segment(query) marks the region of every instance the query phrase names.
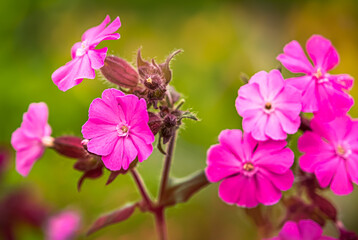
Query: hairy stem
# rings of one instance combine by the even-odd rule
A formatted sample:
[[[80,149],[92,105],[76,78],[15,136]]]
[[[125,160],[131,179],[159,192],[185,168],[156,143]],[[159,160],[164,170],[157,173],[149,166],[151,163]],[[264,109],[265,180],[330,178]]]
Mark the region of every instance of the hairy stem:
[[[170,169],[173,155],[175,144],[176,140],[177,130],[176,130],[170,140],[167,148],[162,176],[159,193],[159,204],[162,200],[165,192],[165,190],[167,187],[169,176]]]
[[[143,199],[149,209],[153,208],[152,207],[152,202],[147,191],[145,186],[140,175],[135,168],[132,168],[130,171],[136,184]]]
[[[167,240],[167,230],[164,213],[164,208],[159,208],[154,212],[155,218],[156,226],[159,238],[159,240]]]

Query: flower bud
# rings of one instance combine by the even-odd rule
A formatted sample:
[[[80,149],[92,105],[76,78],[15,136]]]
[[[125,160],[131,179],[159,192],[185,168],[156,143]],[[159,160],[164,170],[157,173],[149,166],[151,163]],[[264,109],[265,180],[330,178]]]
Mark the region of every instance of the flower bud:
[[[78,137],[72,136],[63,136],[55,138],[53,146],[53,149],[57,151],[58,153],[67,157],[74,158],[85,158],[89,156],[89,154],[85,149],[82,143],[82,139]]]
[[[148,112],[149,118],[148,124],[153,134],[156,135],[158,133],[162,126],[162,121],[161,117],[156,114],[152,112]]]
[[[131,88],[136,87],[139,81],[139,76],[137,72],[128,62],[121,58],[114,56],[107,56],[104,61],[104,65],[100,70],[104,77],[109,81],[119,86],[127,88]]]

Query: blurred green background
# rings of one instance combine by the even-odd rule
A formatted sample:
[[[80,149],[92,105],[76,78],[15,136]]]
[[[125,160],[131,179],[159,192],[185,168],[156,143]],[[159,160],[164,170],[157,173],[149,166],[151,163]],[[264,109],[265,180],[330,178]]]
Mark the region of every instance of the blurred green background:
[[[206,151],[211,144],[215,144],[220,130],[228,128],[241,128],[241,120],[237,114],[234,105],[238,89],[242,83],[239,78],[241,72],[251,75],[260,70],[268,71],[280,65],[275,59],[285,44],[294,39],[303,44],[313,34],[321,34],[331,40],[339,52],[341,59],[340,64],[332,73],[350,73],[354,78],[358,76],[357,60],[358,56],[358,2],[354,0],[326,1],[215,1],[211,0],[177,1],[68,0],[64,1],[44,0],[1,0],[0,5],[0,111],[0,143],[9,146],[11,134],[20,124],[22,116],[31,102],[45,101],[48,105],[50,113],[49,121],[53,130],[53,137],[71,133],[80,136],[81,127],[86,120],[89,105],[93,99],[100,96],[102,91],[111,86],[100,79],[88,80],[64,93],[58,90],[51,80],[52,72],[70,60],[70,50],[72,45],[80,40],[81,34],[87,29],[100,23],[107,13],[113,18],[120,16],[122,23],[120,40],[103,42],[99,47],[108,46],[110,54],[115,54],[132,61],[138,48],[142,47],[143,58],[155,57],[160,62],[172,51],[181,47],[185,52],[175,58],[171,65],[174,72],[173,85],[187,100],[185,106],[194,110],[202,121],[198,122],[186,121],[177,145],[172,174],[177,177],[182,177],[205,167]],[[84,219],[82,233],[101,213],[110,211],[130,201],[135,201],[139,196],[129,175],[119,177],[110,186],[105,186],[106,176],[94,181],[85,181],[81,192],[77,193],[76,184],[82,173],[72,170],[73,160],[58,156],[48,149],[43,158],[36,164],[27,178],[23,178],[15,170],[13,157],[2,194],[14,187],[24,185],[32,189],[33,193],[51,206],[54,212],[69,206],[80,210]],[[170,239],[256,239],[256,228],[241,208],[224,204],[217,196],[217,184],[213,184],[194,196],[189,202],[169,209],[167,214]],[[103,229],[87,239],[157,239],[151,215],[137,213],[126,222]],[[340,197],[327,193],[337,204],[344,223],[352,230],[358,230],[358,190],[348,196]],[[162,156],[155,150],[151,158],[139,165],[139,170],[152,194],[156,196],[162,163]],[[42,239],[41,233],[25,227],[19,231],[20,239]],[[351,93],[357,101],[358,89],[355,85]],[[358,117],[356,104],[350,112],[353,117]],[[333,228],[328,226],[327,232],[335,235]],[[284,76],[291,76],[284,69]]]

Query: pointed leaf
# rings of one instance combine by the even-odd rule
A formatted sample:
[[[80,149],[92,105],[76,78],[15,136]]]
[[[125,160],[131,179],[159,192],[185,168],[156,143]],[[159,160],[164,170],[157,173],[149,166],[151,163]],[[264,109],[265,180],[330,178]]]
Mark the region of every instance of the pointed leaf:
[[[134,212],[135,208],[137,207],[137,203],[133,203],[135,204],[129,204],[125,206],[118,210],[112,212],[108,214],[102,216],[96,220],[87,233],[87,236],[107,226],[124,221],[128,219]]]
[[[190,199],[191,196],[209,184],[204,171],[200,171],[202,172],[195,173],[185,178],[181,179],[175,179],[177,180],[172,179],[168,187],[165,191],[164,196],[160,204],[163,206],[169,206],[185,202]]]

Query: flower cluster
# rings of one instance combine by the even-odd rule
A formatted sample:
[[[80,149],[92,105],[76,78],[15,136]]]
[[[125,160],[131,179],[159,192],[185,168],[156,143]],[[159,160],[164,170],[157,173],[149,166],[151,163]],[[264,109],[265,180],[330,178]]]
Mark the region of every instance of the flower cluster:
[[[301,178],[311,179],[310,175],[305,175],[304,172],[315,174],[320,188],[330,187],[335,194],[341,195],[348,194],[353,191],[353,183],[358,184],[358,120],[351,119],[347,114],[353,103],[353,98],[347,93],[353,84],[353,78],[346,74],[333,75],[328,72],[338,64],[339,60],[338,54],[330,41],[318,35],[313,35],[307,42],[306,48],[312,62],[307,58],[303,50],[297,41],[292,41],[284,47],[284,52],[276,58],[289,70],[294,73],[303,73],[302,76],[284,79],[279,70],[273,70],[269,72],[261,71],[253,75],[246,84],[239,89],[235,105],[238,113],[242,118],[243,133],[239,130],[223,130],[219,136],[219,144],[212,146],[207,153],[207,161],[206,176],[211,183],[221,181],[219,189],[219,197],[227,203],[249,208],[255,207],[259,204],[270,205],[277,203],[282,195],[281,191],[285,191],[291,188],[294,181],[294,176],[291,169],[294,161],[293,151],[285,147],[287,134],[295,134],[300,128],[304,132],[298,141],[298,149],[305,154],[299,158],[299,173]],[[334,239],[329,237],[322,237],[322,230],[318,224],[310,220],[301,220],[305,217],[314,218],[313,208],[335,222],[337,218],[336,210],[330,202],[316,192],[316,185],[312,179],[309,185],[307,181],[301,184],[307,191],[309,198],[313,203],[309,205],[298,199],[292,198],[295,205],[294,209],[300,209],[304,211],[294,215],[288,211],[287,219],[294,219],[299,222],[287,222],[278,237],[271,239]],[[310,121],[303,117],[302,112],[313,113],[314,118]],[[286,206],[291,205],[286,201]],[[319,215],[316,219],[322,219]]]

